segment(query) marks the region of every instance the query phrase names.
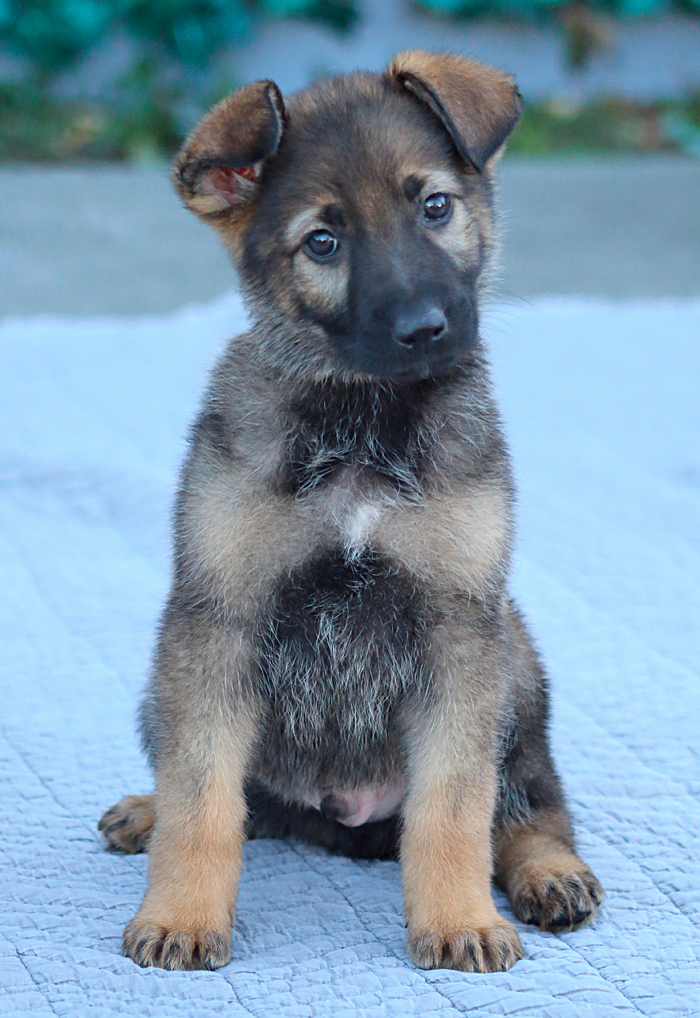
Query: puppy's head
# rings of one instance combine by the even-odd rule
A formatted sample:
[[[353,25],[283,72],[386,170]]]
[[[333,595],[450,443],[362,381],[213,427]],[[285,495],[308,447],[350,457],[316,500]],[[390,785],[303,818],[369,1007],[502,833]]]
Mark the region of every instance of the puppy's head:
[[[440,375],[466,355],[478,338],[478,299],[493,250],[492,166],[521,112],[521,98],[510,76],[465,58],[408,51],[393,59],[385,75],[360,73],[321,82],[291,97],[286,107],[278,88],[270,80],[252,83],[215,107],[187,140],[175,164],[175,184],[187,207],[218,229],[237,266],[271,354],[281,367],[314,375],[347,374],[402,381]]]

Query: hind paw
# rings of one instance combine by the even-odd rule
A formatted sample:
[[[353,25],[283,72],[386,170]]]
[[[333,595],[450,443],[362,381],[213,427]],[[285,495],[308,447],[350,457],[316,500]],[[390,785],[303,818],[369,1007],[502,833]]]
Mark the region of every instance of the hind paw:
[[[525,923],[538,925],[541,930],[556,932],[577,929],[594,918],[604,899],[603,889],[592,871],[577,857],[572,856],[570,866],[553,866],[549,870],[544,862],[523,865],[509,884],[513,909],[518,918]]]
[[[134,854],[148,850],[148,845],[155,820],[154,795],[135,795],[125,797],[105,812],[98,824],[98,829],[102,834],[107,846],[111,850]]]

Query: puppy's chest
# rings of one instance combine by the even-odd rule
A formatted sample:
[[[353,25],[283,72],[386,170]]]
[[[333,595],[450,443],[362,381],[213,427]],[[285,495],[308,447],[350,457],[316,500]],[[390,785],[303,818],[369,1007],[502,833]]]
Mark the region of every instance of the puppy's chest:
[[[285,495],[292,495],[298,504],[305,504],[326,523],[326,535],[353,555],[370,545],[386,508],[422,498],[425,461],[420,415],[416,409],[365,400],[336,401],[306,407],[298,413],[286,439],[278,472],[278,490]]]
[[[316,511],[323,519],[326,540],[340,548],[350,557],[356,557],[366,550],[375,547],[380,536],[382,520],[391,504],[396,504],[397,498],[385,481],[354,465],[343,465],[336,470],[333,477],[312,496]]]
[[[278,475],[278,486],[282,493],[299,497],[323,490],[337,489],[346,499],[351,490],[357,494],[374,486],[400,494],[415,493],[421,486],[424,464],[425,431],[423,404],[402,400],[389,394],[348,387],[337,390],[329,387],[313,391],[292,407]]]
[[[260,674],[269,711],[267,723],[269,753],[297,775],[303,770],[314,795],[333,775],[340,788],[355,786],[360,779],[374,783],[388,777],[396,766],[394,739],[395,712],[401,701],[416,694],[424,685],[423,649],[424,607],[415,586],[387,559],[381,545],[382,517],[420,487],[421,456],[402,408],[359,399],[348,400],[346,391],[340,400],[325,398],[298,411],[284,449],[280,486],[286,497],[291,495],[304,516],[316,520],[317,544],[291,574],[280,578],[274,594],[259,619],[258,639]],[[269,774],[272,761],[268,758],[265,770]]]
[[[381,555],[368,549],[353,557],[338,546],[309,561],[281,582],[267,607],[259,615],[255,642],[263,703],[267,703],[266,736],[261,747],[264,774],[281,788],[291,773],[309,792],[327,787],[350,788],[389,781],[397,766],[397,712],[401,704],[425,693],[430,681],[423,662],[426,619],[422,598],[411,582],[388,564]]]

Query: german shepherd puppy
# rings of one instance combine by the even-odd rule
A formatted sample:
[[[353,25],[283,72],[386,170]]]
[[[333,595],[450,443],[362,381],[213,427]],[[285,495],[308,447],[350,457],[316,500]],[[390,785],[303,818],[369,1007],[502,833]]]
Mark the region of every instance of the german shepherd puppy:
[[[548,745],[548,693],[543,667],[507,587],[513,536],[513,481],[479,332],[479,307],[494,256],[493,166],[521,111],[521,98],[510,76],[465,58],[409,50],[395,57],[384,74],[363,72],[319,82],[284,101],[272,81],[253,82],[215,107],[187,140],[175,163],[175,184],[187,207],[218,230],[235,261],[254,325],[231,342],[215,370],[191,435],[174,515],[175,547],[172,588],[161,622],[153,672],[141,710],[141,735],[156,775],[156,795],[126,797],[99,822],[109,845],[127,851],[150,850],[150,884],[138,913],[124,931],[124,953],[142,966],[215,969],[227,963],[245,838],[297,836],[357,858],[400,856],[409,954],[417,965],[484,972],[507,969],[524,955],[518,933],[493,905],[492,876],[508,892],[516,916],[545,930],[573,929],[593,917],[604,896],[598,881],[574,851],[570,820]]]

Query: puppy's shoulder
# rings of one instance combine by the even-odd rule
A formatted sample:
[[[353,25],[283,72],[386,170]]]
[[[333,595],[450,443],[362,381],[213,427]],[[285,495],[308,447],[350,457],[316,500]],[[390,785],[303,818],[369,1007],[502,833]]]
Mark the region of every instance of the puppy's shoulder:
[[[189,465],[216,471],[223,467],[228,471],[244,470],[246,465],[254,467],[260,456],[267,456],[278,445],[281,426],[281,410],[283,395],[278,374],[263,363],[257,354],[259,339],[255,331],[234,336],[213,369],[198,413],[191,428]]]
[[[432,486],[435,491],[457,493],[469,498],[475,486],[480,487],[487,486],[499,489],[512,498],[514,490],[509,452],[500,413],[494,395],[489,369],[483,353],[479,350],[467,363],[454,373],[449,385],[438,392],[431,408],[428,430],[434,436],[431,445],[433,464],[431,474]]]

